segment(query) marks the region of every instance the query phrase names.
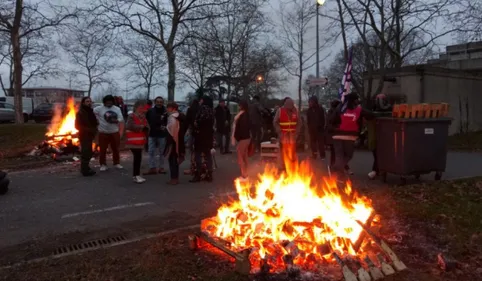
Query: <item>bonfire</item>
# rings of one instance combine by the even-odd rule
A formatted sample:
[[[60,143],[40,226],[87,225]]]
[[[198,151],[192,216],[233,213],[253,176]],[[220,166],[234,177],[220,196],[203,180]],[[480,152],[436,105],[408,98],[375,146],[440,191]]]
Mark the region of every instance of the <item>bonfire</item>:
[[[373,265],[370,260],[383,264],[388,260],[388,255],[381,256],[380,253],[370,252],[375,242],[380,244],[379,240],[366,226],[370,226],[374,223],[379,225],[380,219],[375,213],[370,199],[355,192],[349,181],[340,188],[340,183],[330,177],[316,177],[308,162],[295,162],[287,163],[287,172],[279,172],[276,168],[267,166],[255,182],[248,183],[236,180],[235,185],[238,198],[220,207],[215,217],[203,220],[201,224],[201,238],[232,256],[238,261],[243,259],[243,252],[249,263],[250,274],[258,272],[280,273],[292,268],[299,270],[313,271],[330,264],[346,266],[346,260],[352,260],[361,271]],[[371,243],[364,237],[373,236]],[[398,269],[403,270],[404,266],[402,262]]]
[[[75,103],[73,98],[68,98],[65,111],[61,106],[54,106],[54,114],[50,125],[49,126],[46,134],[47,140],[46,142],[53,147],[60,148],[64,147],[68,145],[79,146],[79,140],[77,136],[78,131],[75,127],[76,111]]]
[[[54,159],[60,160],[59,156],[66,156],[66,159],[77,160],[77,158],[72,156],[80,153],[80,143],[78,137],[78,131],[75,127],[75,122],[77,109],[73,98],[69,98],[65,107],[56,105],[53,109],[53,117],[45,135],[47,139],[29,154],[32,155],[50,155]],[[94,155],[97,151],[96,144],[93,144]]]

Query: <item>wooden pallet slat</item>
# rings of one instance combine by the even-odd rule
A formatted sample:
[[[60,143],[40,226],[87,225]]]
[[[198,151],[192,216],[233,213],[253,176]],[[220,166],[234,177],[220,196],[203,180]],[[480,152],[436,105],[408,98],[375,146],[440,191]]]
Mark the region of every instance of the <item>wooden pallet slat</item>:
[[[442,110],[442,108],[441,104],[431,104],[431,118],[439,118],[440,116],[440,114]]]
[[[432,104],[422,103],[420,104],[394,104],[392,111],[392,117],[397,118],[404,118],[408,119],[419,118],[434,118],[449,117],[449,109],[450,107],[448,103],[442,103]]]

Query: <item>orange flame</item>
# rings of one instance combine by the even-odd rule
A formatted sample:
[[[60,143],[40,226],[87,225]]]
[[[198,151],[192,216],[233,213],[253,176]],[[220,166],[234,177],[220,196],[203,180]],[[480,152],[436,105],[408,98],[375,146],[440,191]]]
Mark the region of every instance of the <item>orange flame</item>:
[[[59,106],[54,106],[54,114],[50,125],[48,128],[46,135],[48,138],[47,142],[51,145],[56,146],[71,141],[73,145],[79,145],[79,140],[77,137],[78,130],[75,128],[76,110],[75,103],[73,98],[68,98],[66,106],[66,111],[65,111]],[[67,112],[65,116],[64,112]]]
[[[273,167],[267,167],[254,184],[254,191],[251,184],[236,180],[235,185],[239,199],[219,208],[217,215],[208,225],[202,225],[202,230],[214,237],[220,238],[228,242],[233,250],[239,251],[248,248],[252,248],[250,260],[254,268],[258,268],[261,258],[270,265],[273,271],[284,270],[283,256],[289,254],[293,257],[293,263],[306,268],[315,261],[332,260],[329,254],[335,250],[343,254],[356,255],[352,245],[357,241],[362,231],[356,220],[366,223],[374,210],[371,206],[371,202],[368,198],[359,196],[352,190],[351,183],[347,183],[346,187],[340,190],[335,179],[326,177],[316,178],[313,173],[308,162],[300,162],[287,156],[294,146],[284,147],[285,161],[287,172],[280,173]],[[328,248],[329,253],[322,250]]]

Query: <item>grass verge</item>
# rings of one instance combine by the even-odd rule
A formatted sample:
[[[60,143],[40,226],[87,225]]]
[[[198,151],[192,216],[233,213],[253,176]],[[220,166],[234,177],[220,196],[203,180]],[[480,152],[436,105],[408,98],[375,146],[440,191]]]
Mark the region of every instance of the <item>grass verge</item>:
[[[409,267],[409,271],[384,279],[395,281],[422,280],[426,281],[445,280],[478,280],[482,266],[482,178],[475,178],[467,180],[448,181],[408,186],[392,189],[374,187],[368,194],[373,199],[377,210],[382,216],[382,225],[381,234]],[[252,280],[252,278],[236,275],[233,270],[233,263],[224,255],[210,251],[202,251],[193,252],[188,249],[186,236],[188,231],[167,236],[65,258],[0,270],[0,280],[28,280],[32,281],[61,280],[117,281],[124,280],[137,281],[172,280],[187,281],[192,280],[233,281]],[[441,252],[448,253],[458,261],[456,269],[450,272],[442,272],[437,265],[437,254]]]
[[[479,132],[472,132],[464,134],[457,134],[449,137],[449,147],[450,149],[461,150],[469,150],[474,151],[482,150],[482,131],[477,131]]]
[[[0,124],[0,160],[7,158],[19,157],[32,150],[35,146],[40,144],[45,138],[46,128],[46,124],[30,124]]]

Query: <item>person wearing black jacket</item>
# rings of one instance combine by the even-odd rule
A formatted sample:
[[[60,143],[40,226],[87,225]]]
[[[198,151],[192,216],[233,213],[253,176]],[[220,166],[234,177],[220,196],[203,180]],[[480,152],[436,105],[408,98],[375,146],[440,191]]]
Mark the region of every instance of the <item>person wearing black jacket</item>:
[[[240,111],[235,117],[233,124],[233,132],[231,137],[231,141],[232,145],[237,145],[237,153],[238,163],[240,168],[241,174],[240,181],[246,181],[248,176],[248,154],[249,146],[251,141],[250,128],[250,123],[248,109],[248,103],[245,101],[241,101],[239,104]]]
[[[92,100],[88,97],[84,97],[81,101],[80,108],[76,115],[75,126],[78,131],[79,138],[81,150],[81,171],[82,175],[87,176],[92,176],[96,174],[96,172],[90,168],[89,164],[93,154],[92,145],[93,147],[93,141],[97,133],[98,121],[93,111],[92,106]]]
[[[204,96],[200,102],[200,107],[194,119],[194,125],[193,129],[194,139],[194,147],[196,167],[196,171],[190,182],[197,182],[204,180],[210,182],[214,179],[212,175],[213,169],[213,161],[211,153],[211,149],[213,148],[214,130],[214,115],[213,100],[208,96]],[[206,169],[203,169],[203,159],[205,159]]]
[[[215,109],[216,131],[217,141],[216,141],[219,148],[221,154],[226,154],[231,153],[230,148],[230,143],[229,139],[230,131],[231,113],[224,100],[220,100],[218,105]]]
[[[165,174],[164,163],[165,161],[164,152],[166,144],[166,138],[168,134],[166,129],[168,116],[166,108],[164,105],[164,99],[161,97],[156,97],[154,101],[155,106],[148,110],[146,114],[146,117],[150,127],[148,141],[149,166],[149,170],[144,173],[144,175]]]
[[[325,111],[323,107],[319,105],[318,100],[316,96],[312,96],[309,100],[309,108],[307,112],[307,122],[310,139],[312,154],[312,156],[315,160],[319,151],[320,158],[324,161],[325,155],[325,145],[324,141],[325,125]]]

